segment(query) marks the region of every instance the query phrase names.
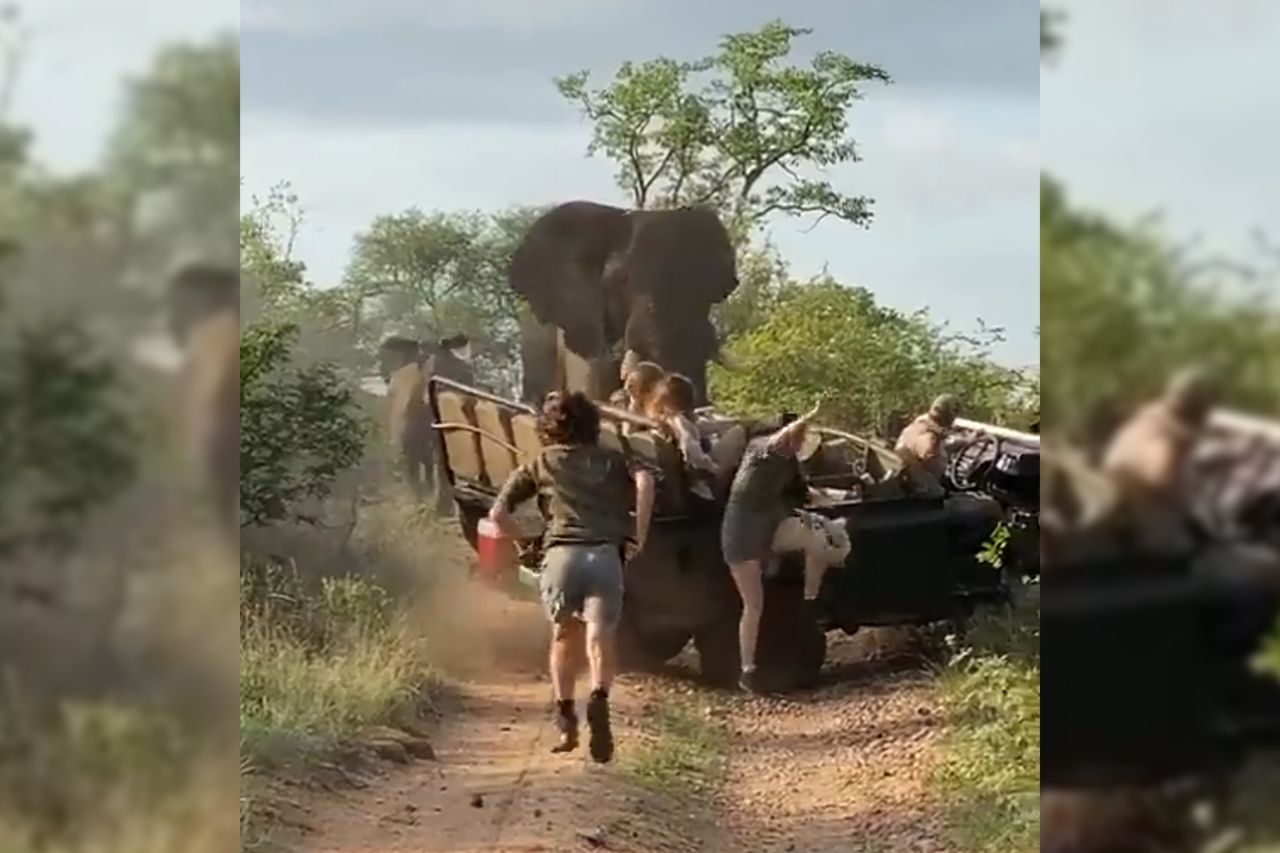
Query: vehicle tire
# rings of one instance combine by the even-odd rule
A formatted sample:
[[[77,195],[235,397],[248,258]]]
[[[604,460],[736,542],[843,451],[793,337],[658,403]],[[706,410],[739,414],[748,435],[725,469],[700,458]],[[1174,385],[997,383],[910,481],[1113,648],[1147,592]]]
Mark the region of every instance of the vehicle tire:
[[[815,622],[807,609],[799,586],[778,584],[766,587],[765,603],[757,646],[757,664],[767,684],[778,689],[802,689],[814,686],[818,681],[827,650],[825,632]]]
[[[686,631],[677,629],[667,629],[660,631],[647,630],[639,632],[638,637],[640,647],[649,658],[656,664],[663,664],[678,655],[686,646],[690,639],[690,633]]]
[[[695,634],[694,641],[699,657],[700,670],[703,680],[713,687],[731,688],[736,685],[740,674],[741,662],[739,647],[737,617],[725,616],[714,621]]]
[[[677,630],[667,629],[658,631],[642,629],[624,608],[622,619],[618,630],[617,643],[618,661],[621,668],[631,671],[652,671],[680,653],[689,641],[690,633]]]

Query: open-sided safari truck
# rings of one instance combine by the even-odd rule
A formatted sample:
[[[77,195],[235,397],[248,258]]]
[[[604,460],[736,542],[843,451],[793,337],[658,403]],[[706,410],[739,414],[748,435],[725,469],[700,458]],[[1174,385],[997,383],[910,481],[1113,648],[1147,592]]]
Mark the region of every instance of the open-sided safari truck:
[[[816,512],[845,519],[854,545],[846,564],[828,572],[821,588],[818,625],[802,605],[802,564],[799,557],[785,559],[766,580],[766,599],[759,640],[758,665],[770,683],[783,687],[811,682],[825,660],[827,631],[837,629],[852,633],[862,626],[921,624],[964,617],[977,602],[1005,600],[1010,590],[1001,572],[975,559],[997,522],[992,513],[951,513],[942,499],[909,496],[904,489],[900,459],[885,447],[853,435],[823,429],[823,445],[806,464]],[[689,495],[679,452],[673,444],[648,428],[623,435],[623,423],[649,428],[653,424],[604,405],[601,442],[661,469],[653,523],[645,550],[626,567],[621,649],[631,665],[656,664],[676,656],[692,640],[700,657],[702,674],[713,683],[733,683],[740,671],[736,627],[741,604],[720,551],[719,515]],[[433,379],[428,392],[464,536],[476,547],[478,527],[510,472],[541,449],[535,414],[530,407],[443,379]],[[523,566],[491,581],[515,590],[538,586],[536,546],[526,549]],[[540,533],[535,507],[516,514],[528,527],[531,547]]]

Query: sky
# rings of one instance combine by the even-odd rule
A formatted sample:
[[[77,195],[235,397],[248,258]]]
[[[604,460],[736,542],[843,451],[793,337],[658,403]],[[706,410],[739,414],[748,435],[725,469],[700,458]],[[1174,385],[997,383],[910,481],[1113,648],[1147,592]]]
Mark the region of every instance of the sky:
[[[339,280],[355,233],[377,215],[409,207],[485,209],[573,197],[618,200],[609,163],[583,157],[588,130],[549,85],[551,76],[582,67],[606,77],[624,57],[700,56],[726,31],[749,29],[785,10],[787,20],[817,29],[808,42],[883,64],[897,80],[855,106],[849,119],[865,160],[830,175],[839,188],[876,197],[877,220],[869,232],[829,222],[809,232],[789,222],[775,227],[775,238],[802,274],[821,269],[868,287],[887,303],[907,309],[929,306],[934,316],[966,328],[979,316],[1010,331],[1000,356],[1015,365],[1037,360],[1037,171],[1040,159],[1080,203],[1129,219],[1161,211],[1171,234],[1237,255],[1248,249],[1254,228],[1280,237],[1269,194],[1259,191],[1280,126],[1280,67],[1271,61],[1280,31],[1280,7],[1269,0],[1233,0],[1229,6],[1188,0],[1061,0],[1067,49],[1040,72],[1036,19],[1025,0],[875,2],[720,0],[678,6],[668,0],[438,0],[430,4],[401,0],[246,0],[243,18],[244,94],[242,170],[248,192],[262,192],[278,181],[291,181],[309,212],[298,250],[320,283]],[[91,168],[115,119],[124,79],[144,70],[155,50],[170,40],[203,37],[241,23],[240,5],[226,0],[40,0],[21,4],[29,36],[11,117],[37,131],[37,155],[57,171]]]
[[[1077,202],[1134,221],[1148,214],[1160,214],[1168,232],[1180,241],[1196,241],[1203,251],[1245,258],[1253,247],[1251,234],[1258,228],[1280,242],[1280,213],[1271,196],[1274,153],[1280,133],[1280,65],[1274,60],[1280,43],[1280,5],[1269,0],[1232,0],[1228,3],[1205,3],[1198,0],[1060,0],[1055,5],[1065,13],[1063,52],[1041,74],[1041,135],[1045,170],[1063,179]]]
[[[541,0],[436,0],[430,4],[399,0],[246,0],[243,13],[242,172],[248,192],[263,194],[276,182],[289,181],[307,214],[296,251],[318,283],[339,281],[355,235],[376,216],[409,208],[490,210],[580,198],[624,204],[609,161],[584,156],[591,129],[555,91],[551,78],[582,68],[603,84],[623,61],[666,56],[694,59],[712,51],[724,33],[754,29],[775,17],[816,30],[797,49],[834,49],[883,66],[895,79],[893,86],[873,86],[850,113],[850,128],[865,161],[831,170],[827,177],[842,191],[875,197],[876,220],[868,231],[841,223],[780,222],[773,226],[773,238],[801,277],[828,270],[842,281],[867,286],[885,303],[908,310],[929,307],[936,318],[970,331],[978,319],[1009,330],[1000,358],[1018,366],[1038,360],[1038,312],[1038,14],[1026,0],[981,0],[960,4],[930,0],[790,0]]]

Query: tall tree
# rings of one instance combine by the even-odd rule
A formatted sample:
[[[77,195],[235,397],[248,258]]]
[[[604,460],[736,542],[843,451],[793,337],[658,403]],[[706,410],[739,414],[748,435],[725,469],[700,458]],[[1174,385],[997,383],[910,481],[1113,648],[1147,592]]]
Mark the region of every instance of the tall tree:
[[[812,31],[774,20],[756,31],[724,36],[715,55],[691,62],[660,58],[638,64],[625,62],[607,87],[590,89],[588,71],[571,74],[554,81],[563,96],[577,103],[594,128],[589,153],[601,152],[618,165],[617,181],[636,208],[705,204],[716,206],[737,237],[744,240],[771,215],[835,217],[865,227],[872,221],[872,198],[840,192],[818,170],[860,160],[855,141],[848,133],[848,111],[869,83],[889,84],[889,75],[880,68],[832,51],[819,51],[806,67],[789,61],[794,42]]]

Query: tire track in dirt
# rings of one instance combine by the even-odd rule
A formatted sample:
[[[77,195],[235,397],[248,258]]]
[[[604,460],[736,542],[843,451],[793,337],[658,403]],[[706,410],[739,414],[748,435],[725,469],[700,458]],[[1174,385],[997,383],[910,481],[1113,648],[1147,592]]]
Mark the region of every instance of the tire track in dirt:
[[[942,724],[928,679],[918,671],[894,671],[893,663],[860,661],[867,644],[835,643],[834,683],[810,695],[783,699],[730,696],[693,688],[678,669],[666,677],[626,675],[615,689],[614,711],[619,763],[595,766],[581,749],[571,756],[554,755],[550,688],[541,659],[546,634],[533,605],[506,601],[488,615],[509,631],[505,641],[496,630],[486,659],[443,702],[432,739],[438,760],[402,767],[382,765],[367,787],[305,792],[290,823],[303,826],[280,838],[285,849],[308,853],[519,853],[606,850],[622,853],[772,853],[776,851],[927,851],[949,851],[938,811],[931,805],[926,783]],[[653,741],[653,714],[666,703],[690,704],[729,735],[721,777],[706,795],[686,789],[662,793],[640,784],[627,773],[628,759]]]

